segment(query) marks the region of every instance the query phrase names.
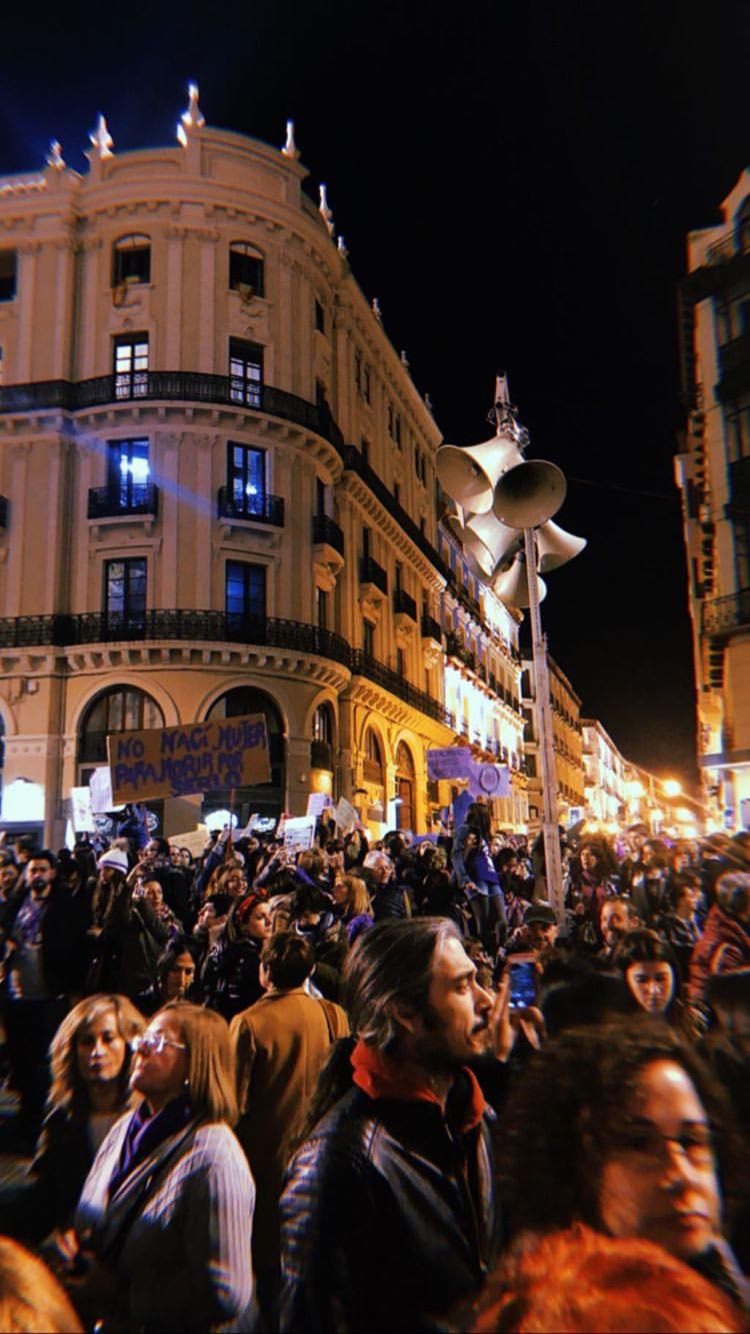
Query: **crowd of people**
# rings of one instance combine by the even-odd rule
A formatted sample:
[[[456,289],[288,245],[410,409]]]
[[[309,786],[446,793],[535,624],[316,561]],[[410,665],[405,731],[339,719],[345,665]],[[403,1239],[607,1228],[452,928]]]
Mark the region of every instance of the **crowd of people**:
[[[0,1240],[63,1329],[310,1331],[615,1329],[742,1330],[750,1313],[750,1192],[750,833],[686,842],[653,837],[639,824],[615,840],[594,823],[562,835],[565,913],[548,901],[542,841],[492,831],[489,807],[477,801],[456,827],[420,840],[396,831],[370,842],[362,825],[345,835],[320,821],[314,846],[294,855],[276,835],[215,833],[200,856],[149,833],[142,809],[126,809],[110,841],[87,835],[57,854],[22,839],[0,845],[3,1073],[19,1112],[0,1129],[0,1150],[29,1157],[27,1179],[0,1195]],[[7,1287],[0,1249],[0,1304],[27,1300]]]

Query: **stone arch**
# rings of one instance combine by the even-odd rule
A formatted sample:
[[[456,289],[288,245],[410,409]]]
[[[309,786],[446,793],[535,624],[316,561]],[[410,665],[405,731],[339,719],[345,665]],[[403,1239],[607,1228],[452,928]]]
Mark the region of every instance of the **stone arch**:
[[[17,725],[13,711],[9,703],[0,696],[0,723],[2,726],[2,732],[5,738],[9,738],[17,735]]]
[[[395,775],[397,802],[396,821],[396,828],[415,831],[417,815],[416,805],[417,795],[417,770],[411,747],[402,739],[396,745],[394,757],[396,770]]]
[[[159,683],[143,674],[136,675],[127,673],[119,674],[115,678],[103,683],[99,680],[81,698],[76,705],[69,724],[69,732],[77,736],[82,719],[88,708],[97,696],[110,689],[124,688],[138,690],[152,697],[161,710],[164,720],[164,726],[173,726],[185,720],[180,718],[179,711],[171,694]]]
[[[116,681],[100,687],[89,698],[85,707],[79,710],[76,731],[76,764],[94,766],[107,763],[106,737],[113,732],[145,730],[167,726],[163,710],[154,695],[144,688],[142,682],[134,683]]]

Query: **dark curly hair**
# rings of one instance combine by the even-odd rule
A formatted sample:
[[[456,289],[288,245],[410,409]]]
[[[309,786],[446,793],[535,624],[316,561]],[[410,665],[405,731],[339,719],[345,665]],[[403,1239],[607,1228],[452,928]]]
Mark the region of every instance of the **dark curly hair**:
[[[739,1202],[746,1177],[746,1155],[732,1129],[729,1110],[704,1062],[664,1023],[651,1017],[567,1031],[531,1058],[511,1093],[503,1115],[503,1142],[499,1171],[502,1196],[506,1201],[511,1231],[515,1234],[528,1230],[541,1233],[568,1227],[577,1220],[601,1230],[598,1197],[602,1169],[614,1149],[613,1127],[620,1120],[624,1102],[634,1093],[641,1070],[654,1062],[667,1059],[682,1067],[694,1085],[716,1134],[717,1163],[723,1184],[730,1185]]]

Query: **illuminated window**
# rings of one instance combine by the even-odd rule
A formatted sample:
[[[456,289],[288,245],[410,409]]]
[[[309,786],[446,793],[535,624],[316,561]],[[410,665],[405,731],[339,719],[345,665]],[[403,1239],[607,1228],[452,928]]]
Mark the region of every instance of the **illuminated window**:
[[[266,494],[266,451],[250,446],[229,442],[228,447],[228,470],[227,487],[232,504],[238,513],[250,515],[264,513]]]
[[[119,286],[123,284],[145,284],[150,282],[150,267],[151,245],[150,238],[144,235],[133,234],[122,238],[115,243],[113,251],[113,286]]]
[[[266,566],[238,561],[226,561],[226,609],[228,617],[263,619],[266,613]]]
[[[148,390],[149,344],[148,333],[117,336],[114,341],[114,360],[115,398],[122,399],[145,396]]]
[[[263,366],[263,348],[258,345],[238,339],[230,338],[229,350],[230,396],[232,401],[254,407],[260,407],[262,400]]]
[[[250,244],[243,242],[237,242],[230,245],[229,260],[229,288],[247,295],[264,296],[264,262],[262,256]]]
[[[107,690],[98,696],[89,706],[85,714],[79,731],[78,746],[78,763],[107,763],[106,736],[116,732],[145,730],[164,727],[164,718],[161,710],[154,700],[142,691],[131,687],[118,686]]]
[[[127,509],[146,503],[148,496],[148,487],[150,476],[148,439],[134,439],[109,442],[108,451],[108,490],[110,494],[122,508]]]
[[[15,250],[0,250],[0,301],[9,301],[15,299],[17,280],[17,263]]]

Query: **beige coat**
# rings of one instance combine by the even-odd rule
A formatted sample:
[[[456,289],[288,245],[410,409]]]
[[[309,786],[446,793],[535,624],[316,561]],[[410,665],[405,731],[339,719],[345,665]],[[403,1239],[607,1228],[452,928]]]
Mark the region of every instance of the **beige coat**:
[[[299,1129],[315,1089],[319,1072],[334,1040],[349,1035],[348,1019],[342,1008],[332,1002],[315,1000],[302,987],[290,991],[270,993],[233,1018],[230,1030],[236,1057],[240,1120],[235,1130],[249,1161],[256,1184],[257,1196],[253,1246],[256,1270],[271,1268],[278,1263],[279,1249],[278,1201],[293,1140]]]

